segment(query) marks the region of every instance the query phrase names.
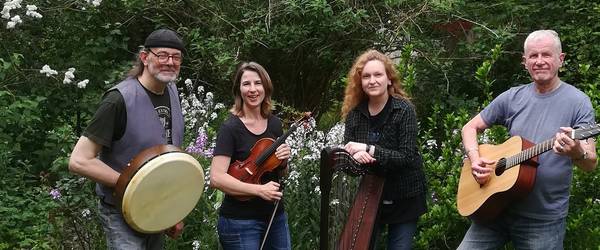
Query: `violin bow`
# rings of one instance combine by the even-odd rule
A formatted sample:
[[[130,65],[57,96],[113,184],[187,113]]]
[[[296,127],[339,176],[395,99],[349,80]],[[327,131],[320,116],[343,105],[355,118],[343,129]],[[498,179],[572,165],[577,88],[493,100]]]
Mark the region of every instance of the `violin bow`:
[[[281,200],[276,200],[274,204],[275,204],[274,209],[270,217],[270,219],[261,244],[260,249],[261,250],[263,249],[265,243],[271,228],[273,220],[278,208],[279,202]],[[312,112],[304,112],[302,118],[295,122],[293,123],[298,123],[303,120],[309,119],[311,116]],[[283,185],[281,185],[280,188],[281,192],[283,189]]]
[[[275,201],[275,206],[270,218],[270,220],[261,244],[260,249],[261,250],[263,249],[265,243],[269,233],[274,217],[276,212],[278,208],[279,202],[279,200]]]

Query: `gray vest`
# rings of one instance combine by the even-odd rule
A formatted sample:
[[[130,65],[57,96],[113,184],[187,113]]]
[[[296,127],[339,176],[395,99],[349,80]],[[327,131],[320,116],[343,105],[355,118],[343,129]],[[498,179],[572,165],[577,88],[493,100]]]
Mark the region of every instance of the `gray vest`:
[[[165,130],[160,121],[157,113],[146,91],[141,85],[136,78],[128,78],[111,89],[116,89],[120,92],[124,99],[127,116],[127,122],[124,134],[121,139],[117,141],[113,141],[110,149],[103,148],[99,155],[99,159],[116,171],[121,172],[130,160],[143,150],[156,145],[167,143],[167,139],[165,134]],[[175,146],[181,147],[183,139],[184,127],[183,117],[177,90],[175,84],[169,83],[167,87],[170,97],[171,113],[172,139]],[[105,202],[109,204],[115,204],[115,199],[113,195],[113,189],[98,183],[96,186],[96,193]]]

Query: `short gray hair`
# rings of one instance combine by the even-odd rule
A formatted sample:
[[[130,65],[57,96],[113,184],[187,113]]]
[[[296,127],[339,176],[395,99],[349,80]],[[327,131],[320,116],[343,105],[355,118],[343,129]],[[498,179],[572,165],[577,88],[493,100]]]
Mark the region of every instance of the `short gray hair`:
[[[559,53],[562,53],[562,48],[560,39],[557,32],[553,30],[536,30],[529,34],[525,40],[524,45],[524,52],[530,42],[540,39],[544,37],[548,37],[552,39],[554,42],[555,47]]]

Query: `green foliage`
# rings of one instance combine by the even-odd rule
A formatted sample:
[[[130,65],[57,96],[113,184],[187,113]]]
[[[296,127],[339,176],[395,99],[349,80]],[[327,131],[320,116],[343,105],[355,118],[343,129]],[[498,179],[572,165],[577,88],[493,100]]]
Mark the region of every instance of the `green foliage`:
[[[416,249],[450,249],[456,247],[462,239],[462,234],[451,234],[447,232],[465,232],[468,227],[468,220],[461,217],[456,210],[456,195],[463,158],[460,129],[470,118],[469,112],[463,108],[456,111],[442,110],[440,106],[433,106],[433,112],[446,115],[432,116],[427,118],[427,129],[421,131],[419,136],[422,147],[422,153],[430,196],[428,200],[429,206],[429,212],[423,216],[419,223],[419,232],[416,244]]]
[[[500,55],[501,51],[501,45],[497,44],[492,50],[491,58],[483,62],[481,66],[477,69],[475,73],[475,77],[483,86],[483,93],[485,93],[485,100],[482,106],[483,107],[487,106],[493,99],[491,89],[491,87],[495,81],[490,79],[490,74],[492,65],[496,62]]]
[[[585,91],[600,116],[600,68],[597,56],[600,52],[600,4],[595,1],[503,1],[497,2],[464,0],[442,1],[427,0],[343,1],[301,0],[264,1],[142,1],[138,0],[106,1],[96,8],[85,1],[31,1],[22,4],[36,4],[44,18],[36,19],[26,16],[23,9],[13,10],[11,14],[20,14],[24,22],[9,30],[4,19],[0,24],[0,162],[1,179],[0,209],[0,249],[104,248],[103,235],[95,218],[97,213],[91,181],[83,181],[66,170],[71,148],[93,114],[103,92],[123,78],[146,34],[158,27],[168,27],[181,32],[187,45],[181,76],[192,80],[213,93],[216,101],[231,105],[231,77],[238,61],[254,60],[265,66],[273,79],[278,111],[284,114],[310,110],[317,114],[319,129],[325,131],[338,121],[345,83],[344,77],[356,55],[368,48],[375,48],[388,53],[398,60],[397,66],[406,91],[411,95],[418,112],[421,131],[419,135],[430,192],[428,196],[429,210],[419,223],[415,249],[455,249],[470,223],[455,211],[455,195],[462,158],[459,129],[496,95],[512,86],[529,82],[529,76],[520,64],[523,41],[527,33],[537,29],[556,29],[562,38],[566,61],[560,73],[562,79]],[[597,185],[600,172],[585,173],[575,170],[572,182],[572,192],[565,245],[566,249],[587,249],[599,245],[600,233],[598,217],[600,193]],[[318,169],[316,161],[302,161],[297,185],[290,185],[285,193],[294,249],[315,249],[318,224],[318,207],[316,174]],[[216,211],[223,194],[208,188],[197,207],[186,220],[186,228],[181,239],[167,242],[168,249],[185,249],[198,240],[201,249],[217,249]],[[494,128],[479,138],[482,143],[502,142],[507,136],[506,129]],[[90,79],[85,90],[63,82],[63,74],[71,67],[75,68],[75,82]],[[210,122],[205,133],[212,139],[227,113],[226,109],[219,111],[217,119]],[[49,77],[38,72],[46,64],[59,72]],[[61,190],[62,198],[55,201],[48,193],[53,189]],[[198,137],[197,131],[187,130],[186,143]],[[210,158],[198,157],[208,171]],[[82,211],[90,211],[88,216],[82,217]],[[187,97],[195,91],[183,91]]]
[[[39,104],[47,98],[38,96],[30,97],[15,96],[11,93],[7,91],[0,91],[0,125],[0,139],[8,148],[7,154],[11,154],[14,161],[9,162],[5,162],[6,166],[14,165],[19,161],[25,161],[32,152],[38,148],[37,143],[39,128],[42,124],[42,115]]]
[[[17,187],[17,189],[8,191],[4,189],[0,191],[0,215],[3,219],[0,222],[0,243],[1,249],[27,248],[48,249],[52,249],[50,242],[49,232],[53,226],[48,221],[48,216],[47,211],[54,208],[55,204],[48,202],[39,202],[42,200],[48,200],[49,195],[45,189],[37,187],[31,188]],[[4,179],[2,184],[6,186],[13,186],[14,184],[8,182],[11,180]]]
[[[416,80],[417,76],[416,69],[414,64],[413,53],[415,53],[413,45],[409,44],[402,48],[400,57],[400,61],[397,65],[396,69],[399,74],[399,78],[402,79],[402,84],[403,88],[407,93],[410,97],[412,94],[412,90],[416,84]]]
[[[286,181],[286,185],[284,190],[285,200],[285,208],[288,215],[288,220],[291,236],[293,243],[293,248],[298,249],[317,249],[319,244],[318,235],[320,223],[320,199],[318,199],[320,192],[318,191],[319,179],[314,177],[319,175],[319,165],[317,161],[311,160],[298,160],[295,165],[299,168],[294,170],[298,172],[299,176],[287,177],[295,179],[296,183],[292,180]],[[291,230],[291,228],[297,228],[303,230]]]

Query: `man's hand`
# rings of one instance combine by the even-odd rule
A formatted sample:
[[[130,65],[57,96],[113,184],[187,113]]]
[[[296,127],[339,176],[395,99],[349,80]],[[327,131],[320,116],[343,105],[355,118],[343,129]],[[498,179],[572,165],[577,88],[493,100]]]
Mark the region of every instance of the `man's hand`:
[[[573,159],[580,159],[585,151],[581,145],[579,140],[572,140],[568,135],[573,129],[569,127],[560,127],[561,131],[556,133],[553,147],[553,151],[558,154],[567,156]]]
[[[166,230],[165,229],[165,234],[171,238],[174,239],[178,238],[182,233],[183,231],[184,225],[183,221],[180,222],[170,228]]]
[[[492,169],[486,166],[496,163],[493,161],[483,158],[479,157],[476,161],[471,161],[472,174],[476,181],[481,185],[485,184],[489,179],[492,171]]]

